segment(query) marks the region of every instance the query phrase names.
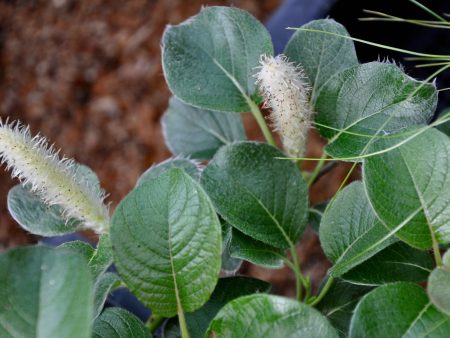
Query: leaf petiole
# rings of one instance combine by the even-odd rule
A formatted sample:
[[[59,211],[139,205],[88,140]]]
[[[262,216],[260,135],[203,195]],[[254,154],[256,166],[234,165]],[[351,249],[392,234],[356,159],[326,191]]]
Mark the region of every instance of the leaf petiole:
[[[319,160],[319,161],[309,177],[308,178],[307,184],[309,188],[312,184],[313,184],[320,173],[322,168],[326,162],[326,159],[327,155],[324,150],[323,152]]]
[[[180,327],[181,337],[184,338],[190,338],[184,313],[182,309],[181,308],[178,312],[178,316]]]
[[[305,297],[306,300],[310,293],[310,287],[311,289],[310,282],[303,275],[301,271],[299,263],[295,245],[291,245],[290,249],[291,257],[292,261],[285,257],[281,257],[285,263],[294,273],[296,280],[296,299],[301,302],[303,298],[302,286],[304,287],[306,292]]]
[[[316,305],[322,300],[329,290],[333,283],[334,279],[332,276],[329,276],[327,281],[323,288],[322,288],[320,292],[309,304],[309,305],[314,306]]]

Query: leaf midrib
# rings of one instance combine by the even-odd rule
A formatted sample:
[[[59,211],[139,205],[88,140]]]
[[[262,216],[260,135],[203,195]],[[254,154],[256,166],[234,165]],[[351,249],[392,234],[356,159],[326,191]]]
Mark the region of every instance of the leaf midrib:
[[[226,139],[212,128],[210,128],[201,123],[198,122],[193,119],[191,119],[192,123],[196,126],[208,133],[217,139],[224,144],[230,144],[232,141]],[[221,127],[220,123],[217,123],[217,121],[214,122],[216,122],[216,126]],[[214,118],[216,117],[212,116],[210,117],[216,119]]]
[[[213,56],[201,46],[197,44],[197,48],[203,51],[204,54],[211,59],[212,63],[216,65],[225,75],[232,83],[234,87],[238,90],[244,99],[246,101],[248,97],[245,90],[242,87],[242,85],[234,75],[234,65],[231,51],[229,42],[227,36],[225,39],[227,43],[230,54],[231,66],[233,67],[230,74],[223,65]],[[236,25],[242,37],[243,35],[240,26]],[[211,40],[214,46],[214,39],[211,35]],[[246,57],[247,61],[248,66],[248,57]],[[247,49],[245,49],[245,53],[247,53]],[[248,68],[247,66],[246,72],[248,72]],[[247,79],[249,74],[246,74]],[[222,23],[221,20],[218,21]],[[215,53],[215,46],[214,51]]]
[[[169,210],[167,210],[167,217],[168,223],[167,221],[168,237],[168,241],[169,257],[172,274],[173,279],[174,283],[174,288],[177,305],[177,312],[180,316],[180,312],[183,313],[183,308],[181,303],[180,296],[177,283],[177,277],[174,264],[174,259],[172,253],[172,241],[171,224],[169,221]],[[170,192],[167,195],[167,206],[169,206],[172,193],[172,191],[168,191]],[[184,202],[186,203],[186,198]]]
[[[414,176],[408,163],[404,156],[404,155],[400,147],[399,152],[400,156],[407,170],[412,182],[418,198],[419,198],[420,205],[423,211],[423,214],[425,217],[432,241],[435,242],[437,241],[435,235],[434,230],[430,221],[427,206],[420,191]]]
[[[425,304],[423,308],[417,315],[411,323],[409,327],[407,328],[401,338],[406,337],[406,335],[409,331],[417,322],[423,315],[431,305],[432,304],[431,301],[426,304]]]
[[[246,95],[245,91],[242,87],[240,83],[238,81],[234,76],[234,75],[229,73],[223,65],[214,57],[200,45],[197,44],[196,47],[204,53],[212,62],[214,64],[222,71],[231,82],[233,85],[240,93],[244,98],[245,100]],[[187,52],[191,52],[191,55],[195,57],[196,55],[192,54],[191,49],[182,49]],[[183,46],[178,46],[181,47]]]
[[[401,261],[385,261],[385,263],[389,264],[393,264],[409,266],[414,267],[418,269],[423,270],[429,273],[433,272],[432,271],[432,270],[426,268],[420,265],[409,262]]]
[[[375,226],[380,225],[378,226],[383,226],[382,224],[377,221],[375,221],[372,227],[368,228],[366,231],[356,238],[356,240],[351,243],[342,253],[339,258],[334,264],[334,265],[330,270],[332,274],[335,269],[336,266],[342,262],[342,260],[350,249],[354,247],[354,246],[358,242],[372,230]],[[344,268],[346,265],[350,267],[352,263],[359,258],[362,257],[369,252],[375,248],[368,247],[370,248],[366,247],[363,251],[352,257],[348,260],[346,264],[343,264]],[[369,259],[374,256],[383,249],[383,248],[377,251],[374,250],[374,254],[370,256],[365,260]],[[339,274],[339,276],[348,272],[352,268],[348,268],[347,270]],[[379,243],[379,245],[384,244],[382,243],[391,239],[387,239],[381,243]],[[342,268],[337,270],[342,270]]]
[[[350,305],[353,303],[355,303],[359,300],[357,299],[353,299],[339,306],[333,308],[326,312],[324,315],[328,317]]]
[[[290,247],[293,247],[294,245],[290,238],[288,236],[284,229],[278,221],[266,207],[258,197],[248,188],[237,180],[233,179],[234,183],[235,182],[251,195],[262,208],[272,220],[276,226],[283,236]]]

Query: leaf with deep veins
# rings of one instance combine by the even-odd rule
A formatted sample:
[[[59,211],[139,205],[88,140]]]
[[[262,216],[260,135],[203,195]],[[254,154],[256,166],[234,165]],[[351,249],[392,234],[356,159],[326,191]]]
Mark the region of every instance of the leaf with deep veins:
[[[120,203],[114,214],[111,235],[115,260],[120,275],[132,292],[155,313],[169,317],[182,313],[194,311],[207,301],[216,285],[220,269],[221,245],[221,230],[220,223],[208,197],[198,183],[180,169],[171,169],[158,177],[150,180],[136,188]]]

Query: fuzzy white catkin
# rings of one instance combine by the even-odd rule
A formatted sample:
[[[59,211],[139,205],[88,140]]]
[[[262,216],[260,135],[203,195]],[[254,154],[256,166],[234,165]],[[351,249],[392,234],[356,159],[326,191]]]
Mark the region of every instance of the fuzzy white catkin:
[[[293,157],[301,157],[305,154],[307,136],[313,116],[313,111],[310,105],[309,100],[311,89],[301,66],[297,66],[288,61],[287,57],[283,55],[279,55],[275,57],[262,55],[260,59],[260,71],[255,75],[257,83],[265,100],[264,107],[271,108],[271,113],[270,118],[274,131],[278,132],[282,141],[284,150],[287,155]]]
[[[102,233],[108,230],[110,223],[108,207],[104,204],[105,194],[95,187],[89,185],[87,181],[76,176],[74,172],[74,161],[66,158],[59,159],[58,154],[54,147],[49,145],[45,137],[39,135],[32,137],[29,128],[22,125],[18,122],[4,123],[0,121],[0,155],[2,162],[7,164],[7,169],[11,171],[12,177],[17,177],[24,184],[30,184],[33,191],[45,202],[50,205],[60,205],[63,210],[63,215],[66,219],[75,218],[83,221],[86,228],[90,228],[98,233]]]

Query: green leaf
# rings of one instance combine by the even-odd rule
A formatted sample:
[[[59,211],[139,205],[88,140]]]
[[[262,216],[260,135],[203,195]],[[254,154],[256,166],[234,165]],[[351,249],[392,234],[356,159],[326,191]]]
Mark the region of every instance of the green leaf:
[[[450,141],[447,136],[435,129],[429,129],[405,144],[384,154],[366,159],[363,167],[365,184],[370,201],[377,215],[385,225],[399,238],[414,247],[421,249],[429,249],[432,245],[432,233],[441,244],[450,243],[450,177],[447,172],[450,165]],[[383,143],[388,144],[393,140],[386,139]]]
[[[233,274],[241,267],[242,263],[242,259],[232,257],[230,249],[231,249],[232,231],[232,226],[227,223],[222,223],[222,234],[223,242],[222,249],[223,247],[222,255],[221,260],[222,258],[222,264],[221,268],[225,273],[229,273]]]
[[[186,158],[180,158],[170,158],[162,162],[152,166],[143,173],[139,178],[136,184],[136,187],[141,185],[149,180],[150,180],[159,176],[168,170],[172,168],[177,168],[182,169],[195,180],[198,180],[200,177],[200,163],[190,159]]]
[[[361,297],[371,290],[373,288],[366,286],[362,286],[349,283],[337,278],[325,296],[319,303],[316,308],[324,315],[326,316],[331,323],[338,331],[341,337],[347,337],[351,318],[353,314],[353,311]]]
[[[320,133],[331,140],[326,147],[326,152],[334,157],[358,156],[369,151],[370,146],[383,141],[385,135],[398,133],[409,127],[425,125],[433,115],[437,102],[437,92],[434,85],[414,80],[408,76],[398,67],[392,64],[376,62],[371,62],[345,70],[329,80],[322,90],[317,100],[316,108],[317,112],[316,122],[340,130],[338,131],[319,126]],[[379,136],[374,139],[370,136]]]
[[[271,287],[269,283],[257,279],[245,277],[229,277],[220,279],[211,297],[203,307],[192,313],[186,314],[187,327],[191,337],[204,337],[207,329],[211,321],[223,306],[232,300],[245,295],[249,295],[255,293],[264,293],[269,292]],[[170,338],[181,337],[178,322],[175,317],[169,320],[164,329],[164,338]]]
[[[54,236],[72,233],[78,231],[83,228],[82,222],[75,219],[66,220],[63,216],[63,211],[61,207],[57,205],[48,205],[42,201],[40,197],[31,191],[30,185],[17,185],[9,191],[7,199],[8,209],[11,215],[20,226],[26,230],[34,234],[44,236]],[[74,175],[85,180],[91,185],[93,189],[100,189],[100,184],[96,175],[91,169],[83,165],[77,164],[73,167]]]
[[[428,337],[447,337],[450,330],[450,317],[446,316],[438,311],[429,301],[425,291],[420,287],[414,284],[406,283],[402,283],[389,284],[381,286],[364,296],[356,308],[351,323],[350,334],[350,338],[356,338],[363,337],[372,338],[386,337],[395,338],[400,337],[405,338]]]
[[[104,234],[100,236],[96,250],[89,244],[85,242],[79,241],[66,242],[57,247],[60,249],[70,250],[80,255],[84,258],[90,269],[94,282],[98,280],[99,276],[101,276],[106,269],[112,264],[113,260],[112,250],[110,241],[109,234]]]
[[[94,254],[95,251],[93,247],[88,243],[81,241],[77,240],[75,241],[67,242],[63,243],[56,248],[67,251],[70,250],[84,258],[88,265],[90,260]]]
[[[119,308],[108,308],[94,322],[92,338],[124,338],[128,337],[139,338],[149,338],[153,336],[139,319],[131,313],[126,310]]]
[[[280,151],[270,145],[253,142],[238,142],[221,147],[203,172],[201,179],[202,184],[212,200],[219,214],[230,224],[248,236],[278,248],[287,248],[297,241],[304,229],[307,221],[308,199],[308,193],[306,185],[295,163],[289,161],[276,159],[284,156]]]
[[[291,337],[326,338],[338,337],[337,333],[325,317],[324,317],[316,310],[304,304],[291,299],[275,296],[257,294],[253,295],[241,297],[230,302],[221,309],[209,326],[208,331],[209,336],[216,337],[256,338],[265,337]]]
[[[120,275],[132,292],[146,305],[159,315],[170,317],[181,311],[191,312],[202,306],[208,299],[216,284],[220,270],[221,242],[221,232],[220,223],[208,197],[198,183],[180,169],[171,169],[160,176],[145,183],[131,191],[119,205],[113,215],[111,233],[115,262]]]
[[[249,111],[249,107],[243,95],[251,96],[256,92],[255,80],[252,76],[255,72],[254,68],[259,65],[259,59],[262,54],[273,55],[273,50],[270,35],[261,23],[247,12],[236,8],[218,7],[204,7],[199,14],[176,26],[167,26],[163,36],[163,51],[162,55],[164,74],[169,87],[173,94],[186,103],[200,108],[230,112],[242,112]]]
[[[342,38],[317,32],[297,30],[293,35],[289,41],[284,52],[288,57],[290,61],[302,65],[309,80],[312,86],[311,101],[314,103],[327,81],[335,75],[343,70],[358,64],[358,61],[353,43],[350,39]],[[340,24],[331,19],[323,19],[310,22],[301,27],[307,29],[330,32],[346,36],[349,36],[347,30]]]
[[[92,283],[89,270],[83,258],[69,251],[41,246],[30,246],[10,250],[0,256],[0,337],[31,337],[62,338],[66,337],[89,338],[90,334],[93,310]]]
[[[241,118],[239,114],[222,112],[200,109],[187,105],[174,97],[169,100],[169,106],[162,118],[162,125],[165,141],[173,155],[186,155],[196,159],[210,159],[221,146],[227,144],[240,140],[245,140],[246,136]]]
[[[96,250],[95,251],[89,262],[89,266],[93,275],[95,280],[113,263],[113,253],[111,243],[110,234],[102,234],[99,239]]]
[[[271,269],[283,268],[284,264],[282,257],[286,256],[285,250],[279,249],[252,238],[246,235],[233,227],[231,236],[230,251],[230,255],[233,257],[239,258],[260,266]]]
[[[101,236],[96,250],[88,243],[80,241],[66,242],[57,247],[58,249],[67,251],[70,250],[83,257],[90,269],[94,284],[94,313],[93,318],[96,318],[102,310],[108,294],[114,289],[120,286],[120,279],[117,274],[108,272],[104,273],[104,271],[112,264],[112,254],[109,241],[109,235],[105,234]]]
[[[103,308],[108,295],[112,291],[120,286],[121,282],[117,274],[108,272],[101,275],[95,283],[94,288],[94,314],[93,319],[99,316]]]
[[[369,285],[380,285],[399,281],[410,282],[418,282],[425,281],[433,268],[433,261],[430,255],[427,251],[420,251],[411,247],[404,243],[396,243],[381,251],[371,258],[360,265],[354,268],[342,276],[342,278],[353,283]]]
[[[439,267],[435,268],[428,278],[427,290],[429,298],[436,308],[437,308],[442,312],[450,316],[450,250],[448,250],[443,258],[444,265]]]
[[[356,266],[362,263],[380,251],[396,241],[395,237],[385,238],[388,232],[385,228],[377,219],[370,205],[361,182],[354,182],[337,194],[335,200],[329,204],[323,215],[319,231],[321,244],[326,255],[334,264],[329,273],[334,277],[340,276]]]

